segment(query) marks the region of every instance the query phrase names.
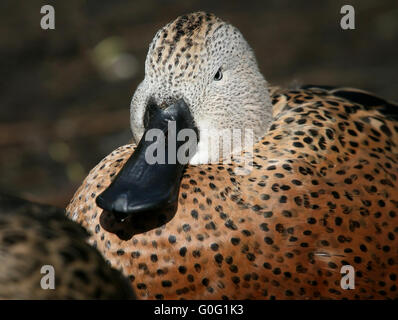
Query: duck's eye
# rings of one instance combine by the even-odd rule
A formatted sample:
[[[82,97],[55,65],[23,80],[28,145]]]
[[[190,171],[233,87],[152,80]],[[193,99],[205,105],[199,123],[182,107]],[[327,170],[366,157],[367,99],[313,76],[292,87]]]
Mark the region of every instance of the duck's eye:
[[[218,81],[222,79],[223,75],[221,69],[222,68],[219,68],[214,77],[214,80]]]

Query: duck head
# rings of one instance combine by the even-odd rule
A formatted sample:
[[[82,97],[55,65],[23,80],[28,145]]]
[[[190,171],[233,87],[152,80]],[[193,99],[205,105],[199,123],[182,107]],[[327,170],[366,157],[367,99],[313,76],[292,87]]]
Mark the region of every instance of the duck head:
[[[178,198],[179,186],[184,166],[188,163],[192,165],[203,163],[218,156],[220,151],[209,148],[208,132],[221,139],[226,130],[252,130],[255,143],[264,135],[272,121],[272,111],[270,98],[266,82],[258,68],[254,53],[238,29],[211,14],[198,12],[179,17],[158,31],[150,45],[145,64],[145,79],[138,85],[131,102],[131,128],[137,149],[116,177],[113,182],[96,200],[99,207],[114,214],[118,220],[122,220],[129,216],[157,210],[163,208],[175,207]],[[175,129],[173,146],[166,142],[164,154],[168,155],[164,164],[148,162],[148,153],[153,155],[154,141],[154,129],[164,133],[165,137],[170,134],[170,121]],[[175,135],[184,129],[192,130],[196,135],[196,139],[175,142]],[[178,156],[179,148],[185,143],[189,151],[185,163]]]

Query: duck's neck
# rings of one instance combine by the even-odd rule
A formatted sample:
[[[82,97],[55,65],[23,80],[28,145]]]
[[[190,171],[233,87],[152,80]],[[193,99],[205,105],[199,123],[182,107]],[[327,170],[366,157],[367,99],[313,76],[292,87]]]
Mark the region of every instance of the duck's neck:
[[[196,154],[190,159],[190,164],[196,164],[217,163],[222,162],[244,151],[251,152],[254,144],[263,139],[271,125],[272,121],[272,104],[268,87],[264,79],[263,89],[258,91],[251,95],[246,104],[242,106],[241,113],[236,115],[235,124],[228,128],[218,129],[214,128],[208,123],[200,123],[200,137]]]

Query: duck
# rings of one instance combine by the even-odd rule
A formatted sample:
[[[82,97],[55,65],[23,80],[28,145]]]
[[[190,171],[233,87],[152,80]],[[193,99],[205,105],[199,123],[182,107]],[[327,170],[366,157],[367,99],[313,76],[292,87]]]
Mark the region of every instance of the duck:
[[[159,30],[150,44],[145,62],[145,76],[131,99],[130,118],[133,141],[113,151],[91,170],[71,200],[66,210],[68,217],[86,227],[92,235],[89,241],[98,248],[108,262],[127,276],[139,299],[397,299],[398,231],[398,105],[366,91],[348,87],[307,85],[285,88],[268,84],[260,71],[253,51],[239,30],[211,13],[197,12],[180,16]],[[196,144],[187,140],[165,143],[166,154],[173,155],[186,143],[192,152],[186,161],[150,162],[147,157],[154,148],[154,132],[170,135],[170,122],[178,130],[190,130],[198,135]],[[222,139],[226,130],[248,130],[252,131],[248,148],[231,148],[229,162],[214,152],[205,136],[211,130],[211,136]],[[344,287],[345,271],[351,269],[352,284]],[[208,161],[209,157],[218,155],[218,161]]]
[[[35,203],[13,196],[0,193],[0,299],[13,300],[96,299],[135,299],[135,294],[129,282],[121,272],[109,266],[103,257],[97,250],[87,243],[88,233],[82,226],[66,218],[64,211],[53,206]]]

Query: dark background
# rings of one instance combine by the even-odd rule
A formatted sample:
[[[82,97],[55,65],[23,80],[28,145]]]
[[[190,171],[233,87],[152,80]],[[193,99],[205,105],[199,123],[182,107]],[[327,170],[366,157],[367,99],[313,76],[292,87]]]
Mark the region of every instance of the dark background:
[[[398,0],[316,1],[303,0],[233,1],[111,0],[70,0],[66,1],[0,0],[0,191],[14,194],[30,199],[64,207],[89,170],[113,149],[128,142],[130,138],[129,119],[129,103],[136,86],[143,77],[145,55],[150,41],[158,29],[181,14],[202,10],[212,12],[238,27],[255,50],[262,72],[271,84],[287,85],[304,83],[352,86],[372,91],[388,99],[398,101]],[[356,10],[356,30],[343,31],[340,27],[340,7],[345,4],[352,4]],[[52,4],[55,9],[56,30],[40,29],[40,7],[45,4]]]

